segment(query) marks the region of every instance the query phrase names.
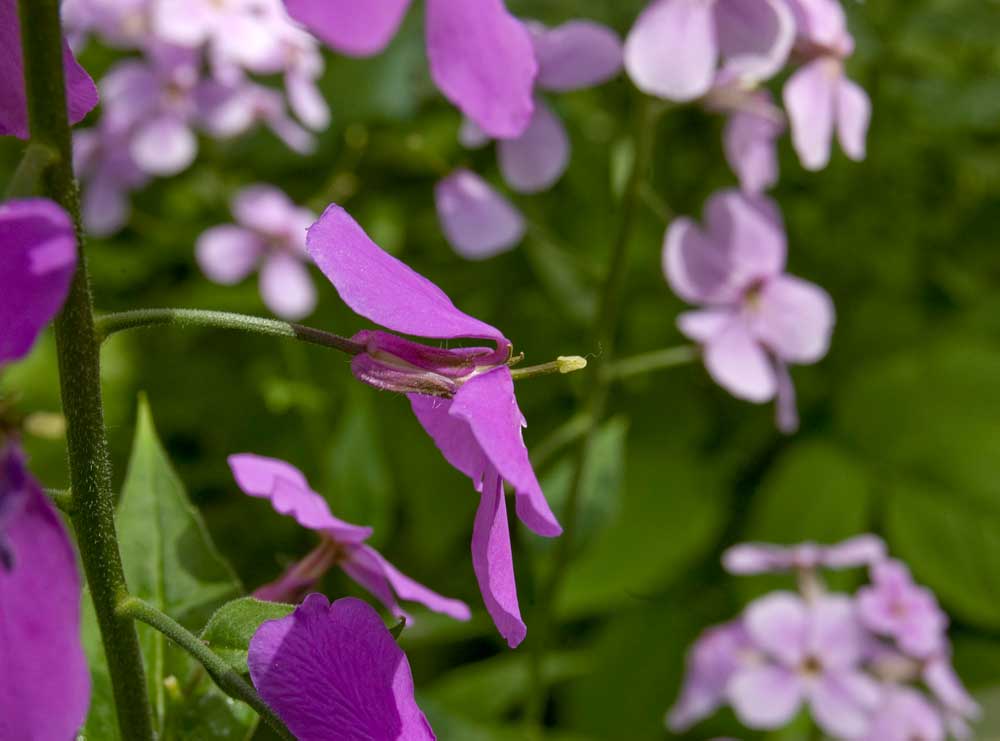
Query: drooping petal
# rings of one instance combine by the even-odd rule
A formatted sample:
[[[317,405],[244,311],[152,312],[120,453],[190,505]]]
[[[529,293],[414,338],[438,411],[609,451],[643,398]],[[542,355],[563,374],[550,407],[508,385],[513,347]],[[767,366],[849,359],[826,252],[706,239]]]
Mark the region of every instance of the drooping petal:
[[[361,543],[372,534],[372,528],[354,525],[340,520],[332,515],[324,498],[311,489],[304,475],[298,469],[281,460],[246,453],[230,455],[227,459],[238,486],[248,495],[270,500],[275,510],[281,514],[292,516],[303,527],[320,532],[340,543],[349,544]]]
[[[22,452],[10,441],[0,451],[0,641],[0,739],[72,739],[85,720],[90,696],[90,675],[81,643],[80,603],[81,587],[73,547],[60,517],[26,469]]]
[[[627,37],[624,52],[625,67],[633,82],[644,92],[666,99],[680,102],[692,100],[705,94],[710,88],[715,76],[718,51],[713,7],[716,3],[703,0],[654,0],[641,14]]]
[[[247,229],[229,224],[225,224],[210,228],[201,234],[196,242],[195,255],[200,268],[209,279],[219,284],[228,285],[236,284],[248,276],[257,264],[266,247],[257,235]]]
[[[458,310],[441,289],[377,246],[343,208],[332,204],[309,230],[307,240],[309,254],[337,290],[342,300],[355,312],[374,322],[397,332],[431,338],[448,339],[461,337],[490,339],[502,344],[507,342],[499,330]]]
[[[524,419],[517,404],[510,370],[505,365],[466,381],[454,397],[449,413],[467,422],[476,440],[493,466],[515,490],[517,515],[526,526],[537,534],[550,537],[559,535],[562,531],[543,494],[531,464],[522,434]]]
[[[774,360],[774,368],[777,385],[776,390],[775,418],[776,426],[781,433],[788,435],[794,434],[798,430],[800,422],[797,405],[797,396],[795,387],[787,364],[779,360]]]
[[[835,320],[835,310],[829,294],[817,285],[792,276],[782,275],[765,282],[758,293],[756,306],[750,310],[753,332],[779,359],[790,363],[807,364],[816,362],[827,354]]]
[[[446,97],[493,138],[508,138],[520,136],[528,126],[533,110],[533,88],[538,69],[531,37],[526,27],[509,13],[501,0],[428,0],[426,10],[427,51],[432,79]]]
[[[784,0],[718,0],[715,4],[715,22],[720,52],[723,59],[723,70],[745,84],[751,85],[768,79],[781,70],[793,45],[795,34],[795,24],[794,17]]]
[[[704,359],[707,370],[716,382],[736,397],[757,403],[762,403],[773,398],[777,390],[777,381],[773,366],[765,352],[755,340],[743,321],[733,321],[727,329],[709,341],[704,347]]]
[[[517,139],[503,139],[498,141],[498,153],[499,165],[505,181],[513,190],[528,194],[540,192],[552,186],[561,178],[569,164],[570,154],[570,142],[562,121],[543,101],[537,100],[534,114],[527,130]]]
[[[27,103],[24,78],[24,68],[17,0],[0,0],[0,135],[12,135],[26,140],[29,135]],[[68,45],[63,41],[63,63],[69,120],[72,125],[78,122],[98,104],[98,91],[92,79],[76,61]]]
[[[310,594],[291,616],[263,623],[250,641],[248,664],[253,683],[265,701],[271,706],[300,741],[325,741],[332,738],[355,739],[404,739],[408,741],[433,740],[435,736],[415,701],[412,675],[407,658],[372,607],[355,598],[342,598],[330,604],[322,594]]]
[[[315,78],[302,74],[290,74],[285,75],[285,88],[291,110],[313,131],[323,131],[329,126],[331,118],[330,108],[322,94],[319,90]]]
[[[739,670],[731,680],[727,689],[728,699],[741,723],[749,728],[765,730],[778,728],[790,722],[802,704],[804,687],[795,674],[788,669],[771,665],[763,665]]]
[[[542,89],[559,92],[575,90],[599,85],[615,77],[622,68],[623,60],[622,42],[616,32],[606,26],[587,20],[572,20],[550,29],[541,28],[533,35],[534,47],[538,62],[538,74],[536,85]]]
[[[354,0],[284,0],[289,15],[336,51],[353,56],[369,56],[380,53],[395,35],[410,4],[410,0],[368,0],[361,2]]]
[[[783,94],[785,106],[790,122],[793,144],[803,166],[810,170],[819,170],[825,167],[829,160],[836,115],[836,102],[842,70],[842,64],[836,59],[821,57],[807,64],[795,72],[784,85]]]
[[[140,126],[135,132],[130,143],[129,151],[137,166],[146,173],[159,176],[170,176],[178,173],[185,169],[193,162],[197,152],[198,144],[195,135],[188,124],[181,119],[166,114]]]
[[[315,286],[305,264],[298,257],[279,251],[266,257],[261,267],[260,276],[260,293],[267,307],[278,316],[290,320],[297,320],[309,315],[315,309],[317,298]]]
[[[435,185],[435,204],[442,229],[448,241],[460,256],[473,260],[484,260],[510,250],[520,242],[525,232],[525,222],[520,212],[512,203],[480,177],[468,170],[459,169]]]
[[[468,422],[464,419],[451,414],[452,400],[439,398],[422,394],[409,394],[408,398],[415,416],[441,452],[449,464],[473,480],[477,491],[482,491],[483,476],[489,465],[489,460],[473,434]]]
[[[847,668],[856,664],[861,655],[865,637],[853,601],[844,595],[828,595],[811,602],[809,608],[810,621],[807,648],[811,655],[818,657],[825,668]]]
[[[0,365],[20,358],[29,352],[39,334],[58,312],[64,302],[75,270],[77,255],[74,229],[70,216],[54,202],[44,199],[10,200],[0,204],[0,283]]]
[[[866,92],[856,83],[842,76],[837,94],[837,136],[843,150],[848,157],[857,161],[863,160],[866,153],[866,138],[871,115],[871,102]]]
[[[729,118],[723,132],[723,140],[724,150],[727,161],[739,179],[742,190],[752,194],[760,194],[777,183],[779,175],[779,170],[776,141],[784,131],[784,124],[775,118],[748,111],[738,111]]]
[[[835,738],[858,738],[867,732],[870,722],[871,712],[879,702],[880,692],[877,681],[860,671],[851,670],[840,673],[828,673],[808,690],[810,710],[821,729]]]
[[[794,669],[804,658],[809,647],[810,615],[808,607],[798,595],[778,591],[758,599],[747,607],[744,616],[744,626],[754,645],[786,666]]]
[[[486,607],[501,635],[506,639],[509,646],[514,648],[522,642],[527,631],[519,610],[503,485],[499,476],[495,472],[485,481],[474,523],[472,541],[472,556],[474,569]]]

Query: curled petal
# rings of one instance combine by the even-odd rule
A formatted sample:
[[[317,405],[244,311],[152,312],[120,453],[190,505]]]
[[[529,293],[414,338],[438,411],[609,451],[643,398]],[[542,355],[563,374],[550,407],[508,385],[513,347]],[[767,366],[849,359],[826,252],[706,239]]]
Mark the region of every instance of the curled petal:
[[[570,142],[562,122],[545,103],[539,100],[536,104],[535,113],[527,130],[517,139],[501,139],[498,144],[499,165],[505,181],[513,189],[522,193],[534,193],[547,189],[560,179],[568,167],[570,155]]]
[[[284,252],[276,252],[265,259],[260,272],[260,289],[263,300],[270,310],[284,319],[293,320],[302,319],[313,311],[317,302],[316,290],[307,268],[299,258]]]
[[[836,115],[836,102],[843,65],[837,60],[829,58],[818,58],[796,71],[784,85],[783,96],[791,128],[793,145],[803,166],[810,170],[819,170],[825,167],[829,160]]]
[[[551,29],[540,29],[533,37],[539,70],[536,85],[542,89],[560,92],[580,89],[598,85],[615,77],[622,68],[623,60],[622,42],[617,34],[608,27],[586,20],[573,20]]]
[[[777,390],[777,380],[773,366],[766,353],[755,340],[744,322],[737,320],[705,345],[704,352],[705,365],[713,379],[736,397],[757,403],[762,403],[773,398]]]
[[[724,60],[723,72],[732,75],[746,84],[753,84],[768,79],[780,71],[786,60],[794,42],[795,32],[794,18],[784,0],[718,0],[715,4],[715,19],[720,51]]]
[[[210,228],[201,234],[196,243],[195,251],[196,259],[202,271],[211,280],[222,285],[232,285],[238,283],[249,275],[257,264],[265,248],[257,235],[244,228],[228,224]]]
[[[348,55],[364,57],[379,53],[385,48],[396,33],[410,4],[410,0],[366,0],[362,3],[355,0],[284,0],[290,16],[335,50]]]
[[[467,259],[478,260],[486,259],[510,250],[518,244],[524,236],[525,228],[524,218],[514,205],[479,176],[461,168],[437,183],[435,190],[435,203],[440,223],[446,237],[458,254]]]

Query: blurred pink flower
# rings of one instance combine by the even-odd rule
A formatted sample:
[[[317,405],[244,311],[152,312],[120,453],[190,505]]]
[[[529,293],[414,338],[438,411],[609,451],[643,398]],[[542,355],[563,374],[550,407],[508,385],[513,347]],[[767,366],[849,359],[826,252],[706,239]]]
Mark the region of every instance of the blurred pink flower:
[[[894,559],[871,565],[872,585],[862,588],[857,595],[859,615],[866,626],[876,634],[892,637],[903,651],[914,657],[924,659],[938,653],[945,647],[946,639],[947,617],[940,608],[934,595],[930,590],[915,584],[906,565]]]
[[[921,741],[945,741],[946,736],[944,724],[939,710],[920,692],[910,688],[890,685],[884,688],[882,700],[872,719],[866,734],[862,737],[862,741],[913,741],[917,738]]]
[[[860,535],[833,545],[825,546],[810,542],[789,546],[774,545],[763,543],[748,543],[735,545],[725,551],[722,557],[724,568],[731,574],[747,575],[808,569],[815,569],[819,567],[839,569],[863,566],[875,567],[886,558],[886,547],[881,538],[873,535]]]
[[[522,240],[526,228],[523,215],[510,201],[480,176],[467,169],[459,169],[437,183],[435,187],[435,203],[438,216],[445,237],[459,255],[470,260],[483,260],[505,252],[516,246]]]

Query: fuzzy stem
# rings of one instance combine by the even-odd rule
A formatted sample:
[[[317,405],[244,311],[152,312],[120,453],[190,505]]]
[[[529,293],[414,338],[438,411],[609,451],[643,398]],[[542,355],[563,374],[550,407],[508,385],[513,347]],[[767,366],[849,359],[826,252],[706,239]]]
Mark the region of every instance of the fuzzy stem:
[[[25,68],[25,83],[32,143],[56,153],[56,160],[48,164],[42,176],[42,192],[67,210],[76,222],[80,260],[64,306],[55,323],[61,393],[67,425],[67,439],[72,498],[72,519],[103,642],[122,737],[134,741],[154,738],[142,656],[133,621],[117,615],[114,608],[127,591],[115,530],[111,469],[103,416],[99,363],[99,342],[94,331],[90,287],[82,243],[77,186],[72,172],[72,155],[63,70],[63,45],[59,13],[59,0],[19,0],[19,13]]]
[[[223,659],[212,651],[205,643],[173,619],[150,604],[136,597],[127,597],[118,605],[118,614],[126,618],[140,621],[154,628],[199,661],[218,686],[231,697],[247,704],[284,740],[295,741],[295,737],[290,733],[280,719],[250,684]]]

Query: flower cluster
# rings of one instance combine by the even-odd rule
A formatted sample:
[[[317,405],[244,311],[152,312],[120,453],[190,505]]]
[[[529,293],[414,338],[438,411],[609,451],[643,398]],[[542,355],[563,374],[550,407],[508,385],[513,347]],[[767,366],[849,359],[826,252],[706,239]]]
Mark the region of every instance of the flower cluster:
[[[690,727],[724,704],[730,704],[743,726],[767,731],[787,725],[804,705],[823,732],[833,738],[869,741],[903,741],[914,738],[942,741],[950,735],[959,739],[972,738],[967,723],[980,713],[951,666],[946,617],[930,590],[915,584],[905,564],[888,557],[881,539],[862,535],[831,547],[810,543],[789,547],[749,544],[735,546],[723,555],[723,565],[733,574],[792,572],[798,576],[799,592],[777,591],[752,601],[733,621],[706,630],[689,651],[687,676],[679,699],[667,716],[667,725],[676,732]],[[871,582],[852,595],[828,591],[820,570],[867,567]]]

